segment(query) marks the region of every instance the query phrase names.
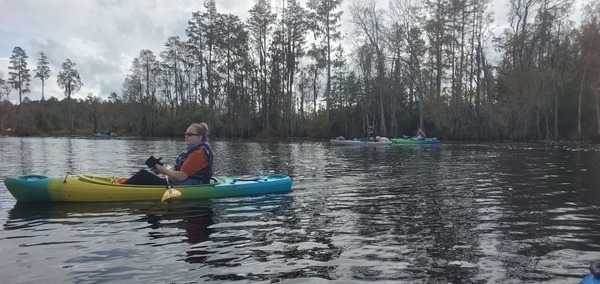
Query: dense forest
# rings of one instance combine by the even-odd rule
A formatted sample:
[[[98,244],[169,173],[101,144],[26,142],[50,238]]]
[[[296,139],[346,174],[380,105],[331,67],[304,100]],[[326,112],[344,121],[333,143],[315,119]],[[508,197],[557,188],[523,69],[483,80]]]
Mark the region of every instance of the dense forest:
[[[499,34],[491,33],[492,17],[489,0],[391,0],[383,7],[375,1],[354,1],[345,12],[340,10],[342,0],[284,0],[275,8],[269,0],[256,0],[247,20],[217,11],[215,0],[204,3],[204,10],[191,13],[186,32],[188,38],[168,37],[162,51],[142,50],[132,63],[120,93],[89,95],[84,99],[73,99],[85,81],[78,73],[76,64],[67,58],[59,70],[49,70],[49,60],[43,52],[37,55],[37,65],[30,71],[27,52],[18,46],[13,49],[7,79],[0,73],[0,129],[8,135],[89,135],[93,129],[115,131],[121,135],[148,136],[177,136],[192,121],[205,121],[211,126],[212,135],[224,137],[360,137],[371,124],[379,135],[394,137],[413,133],[421,126],[429,135],[449,140],[527,140],[590,139],[600,135],[600,0],[590,1],[582,12],[583,17],[577,25],[568,18],[573,12],[574,0],[506,0],[509,7],[508,26]],[[48,98],[43,92],[43,83],[55,79],[65,93]],[[34,80],[42,84],[42,96],[40,101],[28,100],[27,95]],[[351,33],[341,33],[341,13],[349,13]],[[20,94],[18,103],[9,102],[8,95],[11,90]],[[491,61],[492,54],[501,60]]]

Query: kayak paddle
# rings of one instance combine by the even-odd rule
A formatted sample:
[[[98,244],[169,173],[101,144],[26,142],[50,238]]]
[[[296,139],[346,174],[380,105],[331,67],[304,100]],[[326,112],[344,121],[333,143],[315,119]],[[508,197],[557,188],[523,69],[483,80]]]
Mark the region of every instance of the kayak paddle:
[[[166,176],[167,185],[166,186],[166,190],[163,195],[161,199],[161,202],[163,202],[168,199],[181,196],[181,192],[178,190],[173,188],[173,187],[169,180],[168,176]]]

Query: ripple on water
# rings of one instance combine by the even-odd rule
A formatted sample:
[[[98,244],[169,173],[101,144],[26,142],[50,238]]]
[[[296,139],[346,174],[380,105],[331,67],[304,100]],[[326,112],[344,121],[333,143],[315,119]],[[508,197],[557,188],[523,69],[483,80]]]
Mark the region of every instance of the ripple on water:
[[[354,147],[333,147],[327,143],[309,142],[280,142],[212,141],[217,154],[216,167],[220,174],[285,173],[294,177],[294,191],[289,194],[190,202],[83,204],[16,204],[0,183],[0,204],[3,227],[0,236],[4,260],[0,265],[4,281],[10,283],[33,282],[117,282],[127,279],[132,282],[187,283],[210,281],[231,282],[317,282],[324,280],[361,283],[375,281],[395,283],[574,283],[582,278],[592,260],[599,259],[600,230],[597,218],[600,214],[600,178],[595,175],[600,169],[600,150],[589,148],[539,144],[443,144],[438,147],[384,147],[376,150]],[[126,175],[139,169],[150,151],[154,156],[175,157],[182,150],[180,141],[105,140],[38,138],[11,139],[0,142],[0,154],[6,163],[0,163],[0,177],[30,173],[62,175],[70,171],[85,171],[115,175]],[[37,159],[31,159],[32,150],[39,154]]]

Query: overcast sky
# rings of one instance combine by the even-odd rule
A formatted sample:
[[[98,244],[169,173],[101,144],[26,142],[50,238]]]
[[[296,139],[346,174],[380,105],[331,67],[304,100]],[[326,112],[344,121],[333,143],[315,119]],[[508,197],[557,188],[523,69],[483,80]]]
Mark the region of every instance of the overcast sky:
[[[157,55],[164,49],[164,44],[169,36],[180,36],[181,40],[186,40],[185,29],[193,11],[205,11],[202,0],[0,0],[0,11],[4,11],[0,17],[0,71],[3,79],[8,79],[8,63],[14,47],[18,46],[24,49],[28,57],[28,69],[35,70],[40,52],[44,52],[50,61],[51,77],[46,81],[45,93],[47,98],[53,96],[59,99],[65,98],[63,92],[56,83],[57,74],[62,70],[61,65],[67,58],[74,62],[84,85],[75,97],[84,98],[90,93],[105,98],[112,92],[122,94],[122,84],[134,58],[138,57],[141,49],[149,49]],[[254,0],[217,0],[217,12],[235,14],[245,21],[249,10],[254,5]],[[492,25],[499,31],[506,23],[505,18],[508,0],[492,0],[491,8],[497,21]],[[41,99],[41,81],[32,75],[30,99],[37,100]],[[576,0],[575,14],[580,14],[583,0]],[[11,90],[10,100],[18,102],[18,92]],[[387,7],[388,0],[379,0],[381,9]],[[348,7],[354,0],[344,0],[343,7]],[[345,10],[344,18],[348,18],[351,14]],[[273,0],[277,4],[280,0]]]

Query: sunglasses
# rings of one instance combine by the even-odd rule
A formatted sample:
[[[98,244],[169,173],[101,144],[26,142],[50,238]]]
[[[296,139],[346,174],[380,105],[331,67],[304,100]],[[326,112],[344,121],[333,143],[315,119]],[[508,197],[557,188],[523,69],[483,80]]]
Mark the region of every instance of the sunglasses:
[[[194,133],[188,132],[187,131],[184,135],[187,137],[192,136],[200,136],[202,135]]]

